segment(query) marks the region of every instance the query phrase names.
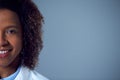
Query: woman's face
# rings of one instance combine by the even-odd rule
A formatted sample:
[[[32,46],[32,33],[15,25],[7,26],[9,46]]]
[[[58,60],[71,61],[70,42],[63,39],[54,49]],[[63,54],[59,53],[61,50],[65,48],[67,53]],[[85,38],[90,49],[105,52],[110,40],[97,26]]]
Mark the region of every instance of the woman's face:
[[[9,67],[11,65],[16,64],[15,61],[16,63],[19,59],[19,54],[22,48],[22,28],[17,14],[14,12],[10,10],[6,9],[0,9],[0,67]]]

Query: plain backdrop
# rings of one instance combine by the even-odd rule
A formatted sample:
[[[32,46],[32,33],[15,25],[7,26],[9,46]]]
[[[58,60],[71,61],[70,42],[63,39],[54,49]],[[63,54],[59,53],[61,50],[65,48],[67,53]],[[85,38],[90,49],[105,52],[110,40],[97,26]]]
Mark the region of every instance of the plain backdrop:
[[[120,80],[120,0],[34,0],[42,14],[43,14],[45,23],[43,25],[43,31],[44,31],[43,35],[44,47],[40,54],[40,59],[39,64],[36,70],[51,80]]]

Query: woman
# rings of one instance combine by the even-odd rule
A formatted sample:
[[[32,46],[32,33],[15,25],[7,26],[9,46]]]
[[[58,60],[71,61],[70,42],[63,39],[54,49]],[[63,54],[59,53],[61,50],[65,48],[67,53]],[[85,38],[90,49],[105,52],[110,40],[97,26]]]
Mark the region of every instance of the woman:
[[[42,33],[42,28],[41,30],[43,18],[35,4],[30,0],[0,0],[0,78],[3,80],[48,80],[48,79],[39,74],[35,71],[34,70],[36,64],[37,64],[39,52],[41,51],[42,47],[42,41],[41,37]]]

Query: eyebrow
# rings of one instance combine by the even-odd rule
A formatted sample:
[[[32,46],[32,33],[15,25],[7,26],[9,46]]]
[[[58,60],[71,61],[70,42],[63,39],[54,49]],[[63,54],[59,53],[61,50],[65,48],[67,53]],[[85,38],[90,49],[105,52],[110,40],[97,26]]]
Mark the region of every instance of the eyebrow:
[[[19,29],[21,27],[16,25],[15,25],[11,24],[13,25],[9,25],[5,28],[14,28]]]

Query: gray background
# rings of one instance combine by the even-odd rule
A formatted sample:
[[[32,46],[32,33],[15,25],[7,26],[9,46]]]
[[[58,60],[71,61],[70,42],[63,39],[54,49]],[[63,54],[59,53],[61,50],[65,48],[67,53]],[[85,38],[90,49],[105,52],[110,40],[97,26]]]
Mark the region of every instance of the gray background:
[[[44,35],[43,33],[44,47],[40,56],[40,63],[37,69],[40,73],[52,80],[120,80],[120,0],[34,0],[37,5],[41,11],[43,15],[45,20],[45,24],[43,25]]]

